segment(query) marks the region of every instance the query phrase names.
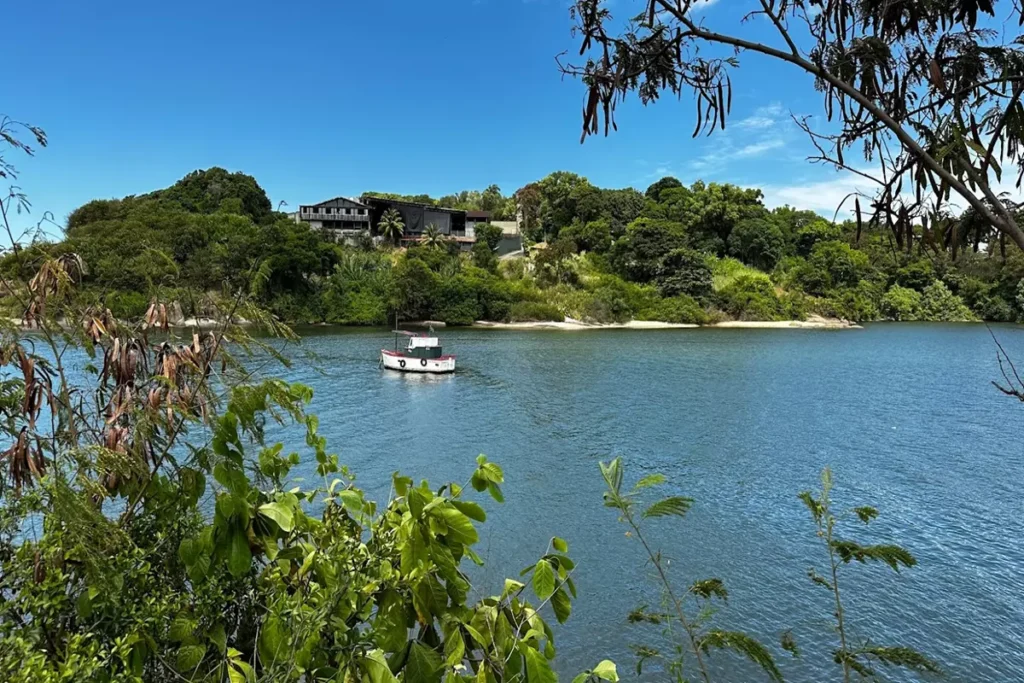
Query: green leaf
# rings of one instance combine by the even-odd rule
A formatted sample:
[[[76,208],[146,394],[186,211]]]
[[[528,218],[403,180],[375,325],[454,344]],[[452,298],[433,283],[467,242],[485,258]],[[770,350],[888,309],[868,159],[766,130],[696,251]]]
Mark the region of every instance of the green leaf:
[[[241,661],[232,661],[229,670],[229,683],[254,683],[255,679],[255,673],[250,665]]]
[[[223,653],[226,651],[227,645],[227,638],[225,628],[222,623],[218,623],[210,629],[207,635],[211,642],[217,646],[218,652]]]
[[[496,483],[491,482],[486,485],[486,487],[489,493],[494,500],[499,503],[503,503],[504,499],[503,494],[500,488]]]
[[[367,652],[362,662],[362,666],[369,679],[370,683],[398,683],[397,679],[391,671],[389,667],[382,651],[378,649]]]
[[[475,544],[478,540],[478,534],[469,517],[453,506],[443,506],[436,509],[437,513],[441,516],[448,527],[446,537],[467,545]]]
[[[877,517],[879,513],[877,509],[869,506],[864,506],[862,507],[854,508],[854,511],[860,520],[866,524],[870,522]]]
[[[167,636],[171,641],[178,642],[184,641],[194,633],[196,626],[196,622],[184,615],[180,615],[173,620]]]
[[[344,507],[352,512],[358,513],[363,511],[364,501],[361,492],[354,489],[343,489],[336,494],[341,500]]]
[[[559,623],[564,624],[568,619],[571,613],[571,602],[564,590],[558,589],[551,597],[551,604],[557,620]]]
[[[549,663],[545,656],[540,652],[528,646],[523,646],[522,648],[526,660],[527,678],[527,683],[557,683],[557,677],[551,668]]]
[[[705,654],[711,649],[728,649],[744,656],[762,668],[771,680],[777,683],[782,683],[783,679],[770,653],[761,643],[744,633],[718,630],[711,630],[701,635],[697,640],[697,645]]]
[[[552,540],[552,544],[555,549],[559,552],[565,553],[568,552],[568,546],[565,540],[559,537],[554,537]]]
[[[728,594],[721,579],[715,578],[695,581],[690,588],[691,593],[701,598],[708,599],[716,597],[726,601]]]
[[[547,560],[541,559],[535,566],[532,581],[534,592],[541,601],[547,600],[554,593],[555,587],[555,575],[551,565]]]
[[[193,671],[198,667],[206,653],[206,646],[203,644],[193,644],[189,645],[184,645],[179,648],[176,655],[176,665],[179,670],[184,673]]]
[[[600,679],[613,683],[617,683],[619,679],[617,672],[616,665],[611,660],[602,660],[591,672]]]
[[[280,502],[273,502],[261,505],[258,509],[258,512],[271,519],[286,533],[291,531],[293,527],[293,509]]]
[[[286,641],[285,634],[278,617],[271,615],[264,623],[260,633],[258,646],[260,659],[265,667],[270,665],[279,658],[284,657]]]
[[[599,463],[602,475],[610,491],[616,494],[620,493],[623,473],[620,458],[616,458],[608,463]]]
[[[405,674],[403,679],[405,683],[437,683],[441,678],[441,671],[443,664],[441,657],[436,651],[418,642],[412,642],[410,649],[408,659],[404,670]]]
[[[642,518],[660,517],[672,515],[683,517],[693,504],[693,499],[679,496],[672,496],[664,499],[653,504],[644,511]]]
[[[638,491],[644,489],[659,485],[666,481],[666,477],[662,474],[658,473],[654,473],[644,477],[637,482],[634,489]]]
[[[230,572],[235,578],[239,578],[249,571],[251,565],[252,557],[245,530],[235,529],[232,534],[230,542],[228,561],[228,567]]]
[[[460,511],[468,517],[473,520],[481,523],[486,521],[486,514],[484,509],[477,503],[466,501],[452,500],[451,503]]]

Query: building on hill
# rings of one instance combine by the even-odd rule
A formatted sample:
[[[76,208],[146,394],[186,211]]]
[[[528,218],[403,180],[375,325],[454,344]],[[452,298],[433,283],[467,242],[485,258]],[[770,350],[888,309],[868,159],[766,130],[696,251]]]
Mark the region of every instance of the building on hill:
[[[359,201],[370,208],[370,216],[374,234],[384,213],[390,209],[397,211],[401,216],[404,227],[404,231],[401,243],[406,246],[419,242],[428,226],[434,225],[441,234],[454,241],[458,242],[462,250],[470,250],[475,242],[475,237],[472,230],[468,229],[466,211],[441,207],[434,205],[368,196],[364,196]]]
[[[299,210],[291,214],[296,222],[307,222],[311,228],[324,230],[335,241],[340,242],[353,241],[361,235],[369,235],[371,230],[371,207],[361,201],[344,197],[337,197],[314,205],[300,205]]]

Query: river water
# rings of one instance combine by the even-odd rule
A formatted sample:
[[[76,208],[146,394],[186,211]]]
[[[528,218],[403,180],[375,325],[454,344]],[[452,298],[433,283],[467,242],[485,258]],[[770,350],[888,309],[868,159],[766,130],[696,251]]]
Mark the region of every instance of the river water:
[[[443,377],[409,376],[377,369],[378,350],[394,342],[386,331],[303,330],[302,352],[284,377],[312,385],[322,433],[367,491],[383,499],[394,470],[435,483],[466,480],[481,452],[506,469],[505,505],[489,502],[479,550],[488,565],[473,575],[478,596],[501,592],[502,580],[537,560],[555,534],[568,540],[580,593],[569,622],[556,628],[559,670],[565,678],[608,657],[632,679],[632,643],[658,644],[658,633],[626,624],[627,612],[643,603],[658,608],[659,596],[641,548],[603,504],[598,461],[622,456],[628,482],[657,471],[669,477],[665,492],[692,496],[696,502],[686,519],[652,520],[649,536],[663,551],[678,585],[713,576],[724,580],[730,599],[713,618],[719,625],[746,630],[772,648],[788,681],[841,679],[832,661],[831,596],[806,577],[809,566],[824,568],[825,559],[808,513],[796,494],[817,487],[822,467],[831,466],[836,483],[832,498],[837,508],[874,504],[882,516],[868,527],[848,518],[839,531],[864,542],[897,542],[912,552],[920,565],[897,575],[884,566],[851,566],[843,570],[847,615],[856,636],[876,643],[913,645],[941,663],[947,680],[1024,681],[1024,451],[1019,437],[1024,405],[1000,395],[989,382],[1000,377],[993,340],[981,325],[878,324],[856,331],[761,330],[551,331],[444,330],[441,341],[458,357],[458,373]],[[731,681],[760,680],[755,670],[729,654],[711,658]],[[1024,365],[1024,327],[993,328],[1006,349]],[[802,655],[795,660],[778,647],[780,633],[791,629]],[[882,671],[883,679],[908,680],[900,671]]]

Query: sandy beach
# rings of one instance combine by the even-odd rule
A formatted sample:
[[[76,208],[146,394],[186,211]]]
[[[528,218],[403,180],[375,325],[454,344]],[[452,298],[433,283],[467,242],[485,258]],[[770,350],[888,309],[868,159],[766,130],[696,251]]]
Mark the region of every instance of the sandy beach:
[[[477,320],[473,326],[481,328],[535,330],[559,330],[568,331],[622,329],[643,330],[684,329],[706,327],[748,329],[825,329],[830,330],[853,329],[862,329],[860,325],[843,320],[826,318],[818,316],[811,316],[807,320],[775,321],[728,321],[706,326],[693,324],[671,323],[656,321],[631,321],[624,323],[596,324],[570,319],[561,322],[549,321],[503,323]]]

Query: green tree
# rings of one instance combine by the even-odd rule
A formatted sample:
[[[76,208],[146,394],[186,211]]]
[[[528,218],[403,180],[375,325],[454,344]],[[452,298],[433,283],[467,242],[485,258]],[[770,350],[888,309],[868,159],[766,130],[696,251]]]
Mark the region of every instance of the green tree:
[[[400,213],[393,208],[388,208],[382,215],[377,227],[379,232],[386,242],[393,245],[397,245],[404,234],[405,226]]]
[[[500,227],[489,223],[476,226],[475,231],[476,238],[478,242],[483,242],[492,251],[498,248],[503,238],[503,233]]]
[[[687,248],[678,248],[671,251],[661,259],[655,281],[661,295],[665,297],[688,296],[698,300],[704,300],[712,294],[712,272],[703,254]]]
[[[671,176],[666,176],[657,181],[649,186],[645,193],[646,198],[656,201],[660,201],[661,192],[666,189],[682,187],[682,183],[677,179]]]
[[[913,289],[906,288],[899,285],[894,285],[884,295],[881,302],[881,314],[892,321],[913,321],[919,319],[921,304],[921,294]]]
[[[686,232],[681,224],[663,220],[640,218],[629,225],[624,236],[616,241],[611,252],[611,260],[617,271],[624,277],[632,281],[644,283],[652,281],[657,275],[661,266],[661,259],[670,252],[688,245]]]
[[[751,218],[740,220],[730,234],[728,242],[729,254],[759,269],[766,271],[771,271],[782,257],[785,249],[785,240],[779,227],[772,221],[766,218]]]
[[[421,242],[425,246],[431,248],[438,248],[442,247],[447,237],[442,233],[437,226],[433,224],[429,224],[424,230]]]

